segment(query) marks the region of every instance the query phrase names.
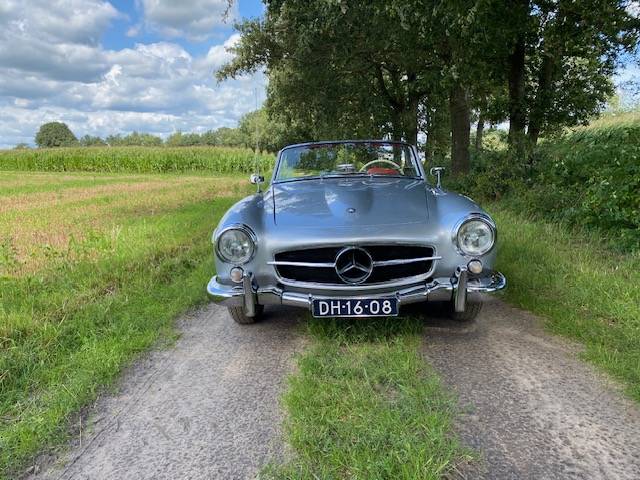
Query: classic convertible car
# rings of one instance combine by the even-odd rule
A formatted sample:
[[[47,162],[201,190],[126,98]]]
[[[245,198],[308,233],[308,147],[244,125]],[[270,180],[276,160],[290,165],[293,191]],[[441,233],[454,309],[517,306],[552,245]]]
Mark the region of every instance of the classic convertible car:
[[[469,198],[443,190],[440,184],[441,167],[430,170],[437,179],[434,185],[429,182],[415,147],[404,143],[384,141],[337,141],[291,145],[280,151],[270,185],[263,193],[259,189],[264,177],[252,174],[251,181],[258,185],[258,193],[239,201],[223,217],[212,236],[217,274],[209,282],[207,290],[211,298],[228,308],[233,319],[242,325],[259,320],[265,305],[293,305],[309,309],[315,317],[360,317],[397,315],[402,305],[431,301],[445,302],[452,318],[464,321],[476,318],[482,304],[477,292],[492,292],[505,287],[505,277],[493,269],[496,252],[496,226],[488,214]]]

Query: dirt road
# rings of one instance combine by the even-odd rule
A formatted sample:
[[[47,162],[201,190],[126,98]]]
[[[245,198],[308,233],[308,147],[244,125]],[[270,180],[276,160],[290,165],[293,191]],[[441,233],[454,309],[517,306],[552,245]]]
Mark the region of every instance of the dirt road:
[[[303,341],[296,326],[300,311],[280,309],[276,317],[269,310],[264,322],[247,328],[232,323],[225,309],[213,305],[181,321],[180,328],[182,334],[175,347],[153,352],[125,375],[118,394],[100,399],[90,422],[91,431],[72,450],[52,467],[44,469],[36,478],[75,480],[116,479],[249,479],[266,463],[281,458],[283,451],[279,429],[281,418],[278,401],[284,378],[292,366],[294,353],[302,347]]]
[[[469,328],[454,327],[437,321],[427,321],[425,348],[429,360],[441,374],[445,383],[457,392],[464,414],[459,418],[458,429],[464,443],[479,452],[482,462],[470,471],[461,471],[461,478],[512,479],[608,479],[640,479],[640,410],[636,404],[624,398],[616,386],[591,366],[579,360],[577,347],[542,330],[540,320],[529,313],[508,306],[495,299],[486,304],[480,320]]]
[[[251,479],[265,463],[282,459],[283,451],[279,429],[281,415],[277,404],[286,374],[293,366],[293,355],[305,346],[296,324],[303,311],[288,309],[271,309],[263,323],[248,327],[234,325],[223,308],[211,306],[180,322],[182,335],[175,346],[148,355],[125,375],[117,394],[103,397],[94,408],[89,433],[85,425],[81,442],[52,467],[44,468],[35,479]],[[441,374],[446,385],[457,393],[464,413],[459,417],[458,430],[464,443],[479,452],[480,461],[461,471],[460,478],[515,479],[640,479],[640,408],[625,398],[605,377],[577,358],[578,348],[543,331],[538,318],[494,300],[487,304],[478,322],[468,328],[433,318],[425,321],[425,355]]]

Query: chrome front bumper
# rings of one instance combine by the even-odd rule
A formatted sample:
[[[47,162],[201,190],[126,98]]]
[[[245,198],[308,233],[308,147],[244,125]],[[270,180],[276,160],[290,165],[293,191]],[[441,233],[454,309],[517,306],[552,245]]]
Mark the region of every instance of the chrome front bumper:
[[[356,295],[328,295],[317,292],[304,293],[287,291],[276,287],[261,288],[254,283],[250,275],[245,275],[243,282],[234,286],[220,284],[215,276],[208,282],[207,291],[212,300],[219,304],[226,306],[244,306],[248,316],[252,316],[256,305],[287,305],[310,308],[313,300],[321,298],[387,298],[395,295],[400,305],[429,301],[454,301],[456,310],[463,311],[466,300],[467,293],[478,292],[488,293],[503,289],[506,285],[506,278],[499,272],[494,272],[490,275],[479,278],[470,277],[465,270],[461,270],[452,278],[437,278],[430,282],[389,291],[370,293],[360,292]]]

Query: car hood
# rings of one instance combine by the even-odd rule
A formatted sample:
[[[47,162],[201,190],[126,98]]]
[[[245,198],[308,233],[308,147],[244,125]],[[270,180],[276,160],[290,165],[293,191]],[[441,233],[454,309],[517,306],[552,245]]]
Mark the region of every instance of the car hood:
[[[428,218],[427,209],[426,189],[423,180],[395,178],[366,178],[336,178],[287,182],[273,185],[274,220],[277,227],[300,228],[327,228],[404,225],[420,223],[425,224]]]

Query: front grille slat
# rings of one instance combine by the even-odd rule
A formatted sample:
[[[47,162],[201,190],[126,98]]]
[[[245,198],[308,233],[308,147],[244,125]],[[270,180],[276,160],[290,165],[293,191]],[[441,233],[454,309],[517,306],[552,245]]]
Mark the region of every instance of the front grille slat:
[[[402,245],[366,245],[360,247],[365,249],[371,256],[374,263],[373,271],[367,280],[357,285],[367,285],[382,284],[427,274],[432,268],[434,260],[434,248],[426,246]],[[345,247],[337,246],[295,250],[277,253],[273,263],[280,277],[289,281],[345,286],[350,284],[344,282],[338,275],[333,267],[333,263],[338,253]]]

